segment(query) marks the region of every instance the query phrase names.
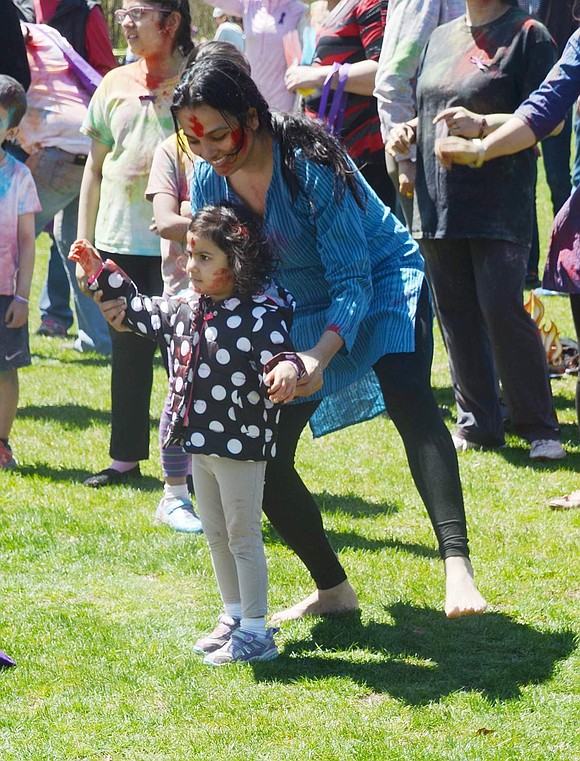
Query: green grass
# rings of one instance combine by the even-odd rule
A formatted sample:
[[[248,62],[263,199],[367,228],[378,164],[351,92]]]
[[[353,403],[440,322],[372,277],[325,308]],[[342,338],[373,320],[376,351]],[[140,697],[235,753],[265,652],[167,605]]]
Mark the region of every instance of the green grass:
[[[572,761],[579,758],[579,512],[557,513],[545,508],[545,499],[579,486],[580,449],[573,407],[574,378],[568,377],[552,382],[569,458],[560,464],[531,466],[523,442],[511,436],[508,449],[497,453],[467,452],[460,460],[468,514],[473,558],[480,587],[490,602],[489,614],[450,622],[442,614],[443,574],[430,525],[410,478],[401,445],[391,423],[383,417],[314,442],[306,435],[299,448],[300,469],[320,502],[328,532],[361,598],[361,615],[299,621],[286,625],[278,636],[281,658],[271,663],[209,670],[190,650],[196,637],[213,625],[219,603],[204,537],[181,536],[151,524],[161,487],[155,437],[140,488],[84,489],[79,481],[108,462],[108,364],[97,357],[76,354],[58,340],[33,336],[39,320],[34,309],[31,321],[33,366],[21,373],[21,407],[11,439],[22,466],[17,473],[0,473],[0,645],[16,659],[18,668],[0,672],[0,758],[4,761],[176,761],[229,759],[233,761],[468,760]],[[288,605],[312,589],[306,571],[265,522],[264,530],[271,582],[271,610]],[[438,338],[433,380],[440,404],[453,407],[445,356]],[[550,298],[544,304],[564,335],[573,335],[567,299]],[[154,427],[164,398],[165,376],[158,366],[152,410]],[[46,266],[46,241],[41,241],[35,283],[35,300]],[[547,212],[542,215],[542,240],[547,234]]]

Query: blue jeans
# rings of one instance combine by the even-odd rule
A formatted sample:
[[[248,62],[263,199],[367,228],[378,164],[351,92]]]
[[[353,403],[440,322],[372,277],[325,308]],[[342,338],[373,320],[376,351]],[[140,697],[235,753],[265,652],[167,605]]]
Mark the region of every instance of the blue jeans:
[[[51,317],[69,328],[72,323],[72,314],[68,306],[72,289],[78,325],[78,337],[74,348],[86,351],[94,351],[106,355],[111,353],[111,344],[107,325],[96,303],[80,291],[75,276],[75,264],[67,259],[69,249],[76,236],[78,209],[78,199],[83,171],[81,160],[74,155],[57,148],[45,148],[28,163],[35,179],[42,210],[35,218],[36,236],[40,234],[49,222],[54,219],[53,233],[54,241],[49,262],[48,274],[41,293],[39,305],[43,319]]]

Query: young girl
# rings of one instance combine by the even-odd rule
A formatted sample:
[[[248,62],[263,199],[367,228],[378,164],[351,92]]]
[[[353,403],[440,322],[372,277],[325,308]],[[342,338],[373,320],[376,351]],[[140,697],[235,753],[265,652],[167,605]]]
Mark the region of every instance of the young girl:
[[[225,610],[215,630],[198,641],[193,650],[205,655],[204,664],[220,665],[234,661],[272,660],[278,653],[273,638],[276,629],[266,629],[267,595],[267,571],[261,535],[261,511],[266,461],[274,457],[279,410],[275,405],[293,399],[297,380],[305,371],[301,360],[293,351],[288,335],[294,304],[292,295],[269,280],[274,260],[257,222],[243,209],[225,204],[201,208],[194,216],[187,237],[187,273],[194,293],[167,299],[142,296],[124,272],[112,261],[103,262],[95,249],[86,241],[76,241],[70,255],[83,267],[94,290],[102,290],[103,311],[114,327],[128,329],[156,340],[169,349],[172,372],[171,420],[165,444],[180,443],[193,457],[193,479],[200,514]]]

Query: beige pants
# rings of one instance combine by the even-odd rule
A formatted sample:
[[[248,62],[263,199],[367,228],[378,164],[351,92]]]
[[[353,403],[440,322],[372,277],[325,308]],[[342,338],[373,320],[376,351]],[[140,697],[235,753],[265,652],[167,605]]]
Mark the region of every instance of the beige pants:
[[[205,535],[210,548],[215,575],[224,604],[241,604],[243,618],[253,618],[265,616],[267,612],[267,570],[261,528],[263,490],[266,462],[241,461],[204,455],[193,455],[192,471],[197,504]]]

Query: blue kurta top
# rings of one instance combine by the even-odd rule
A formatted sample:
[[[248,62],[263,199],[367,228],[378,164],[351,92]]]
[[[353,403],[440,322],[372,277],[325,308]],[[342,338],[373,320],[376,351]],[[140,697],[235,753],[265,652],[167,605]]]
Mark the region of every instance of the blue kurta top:
[[[335,330],[345,342],[343,349],[334,357],[324,372],[324,387],[306,400],[325,399],[312,423],[315,436],[370,418],[384,409],[377,378],[369,369],[383,354],[414,351],[414,323],[418,298],[424,279],[423,262],[417,246],[405,228],[382,202],[359,173],[364,210],[359,207],[348,189],[339,202],[334,191],[335,177],[332,170],[296,154],[296,173],[302,191],[294,201],[282,176],[279,146],[275,140],[273,174],[266,198],[264,229],[276,249],[280,262],[275,274],[276,280],[294,294],[297,303],[291,335],[296,351],[304,351],[313,347],[326,329]],[[219,176],[207,162],[199,161],[194,164],[191,192],[192,211],[225,200],[242,203],[223,177]]]

